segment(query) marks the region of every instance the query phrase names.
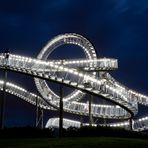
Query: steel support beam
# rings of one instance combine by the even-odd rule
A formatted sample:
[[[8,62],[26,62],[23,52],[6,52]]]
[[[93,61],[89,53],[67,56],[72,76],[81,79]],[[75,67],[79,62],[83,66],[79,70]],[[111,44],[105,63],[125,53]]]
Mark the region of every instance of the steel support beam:
[[[36,115],[35,124],[36,128],[38,125],[38,109],[39,111],[38,104],[38,97],[36,97]]]
[[[91,95],[89,95],[89,124],[91,127],[93,123],[92,110],[92,102],[93,96]]]
[[[6,89],[7,75],[7,66],[4,70],[4,82],[3,87],[2,98],[0,100],[1,100],[0,105],[0,128],[3,129],[4,127],[4,123],[5,109],[5,103]],[[8,63],[9,55],[9,51],[7,50],[6,49],[5,56],[5,61],[7,65]]]
[[[62,137],[63,123],[63,87],[64,86],[60,85],[60,102],[59,107],[60,105],[59,112],[59,137]]]
[[[80,127],[83,127],[83,117],[84,116],[80,115]]]
[[[40,106],[39,101],[37,96],[36,98],[36,115],[35,126],[40,128],[43,129],[44,127],[44,111]]]
[[[4,81],[2,94],[2,98],[0,100],[1,100],[0,103],[0,128],[3,129],[4,127],[4,120],[5,116],[4,118],[5,114],[5,101],[6,93],[6,89],[7,75],[7,70],[4,70]]]
[[[129,120],[129,130],[133,131],[133,121],[131,117]]]
[[[45,110],[41,109],[41,129],[45,128],[44,127],[44,111]]]

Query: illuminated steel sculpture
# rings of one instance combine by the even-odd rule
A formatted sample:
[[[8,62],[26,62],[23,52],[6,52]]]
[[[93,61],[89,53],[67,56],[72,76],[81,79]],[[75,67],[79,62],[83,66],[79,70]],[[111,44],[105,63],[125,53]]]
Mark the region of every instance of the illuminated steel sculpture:
[[[9,58],[6,58],[6,53],[0,54],[0,68],[18,72],[30,75],[35,77],[35,82],[36,86],[42,97],[42,98],[32,93],[11,83],[7,82],[6,85],[6,92],[13,94],[35,105],[35,98],[39,97],[40,103],[42,108],[49,109],[59,109],[59,103],[60,97],[54,92],[50,89],[45,80],[47,80],[64,85],[77,89],[63,98],[63,107],[65,112],[81,115],[89,116],[89,111],[85,109],[88,104],[80,102],[85,95],[85,93],[90,93],[91,95],[100,96],[104,99],[115,104],[113,105],[95,104],[91,104],[91,113],[93,117],[97,117],[111,119],[127,119],[127,121],[122,122],[118,123],[114,123],[104,124],[107,126],[118,127],[122,127],[129,128],[129,124],[130,124],[128,120],[133,118],[138,112],[138,103],[148,106],[148,97],[131,90],[129,88],[125,87],[115,80],[108,72],[118,68],[117,59],[101,58],[97,58],[96,52],[93,46],[87,39],[80,35],[72,33],[67,34],[59,35],[48,42],[47,44],[41,51],[37,57],[37,59],[13,54],[9,54]],[[66,60],[47,60],[48,57],[55,49],[64,44],[73,44],[81,47],[85,53],[86,59]],[[146,117],[136,120],[131,120],[132,127],[134,131],[144,130],[148,128],[148,117]],[[79,127],[81,122],[76,121],[72,121],[68,119],[64,119],[64,127],[74,126]],[[59,119],[54,117],[47,122],[46,127],[57,126]],[[4,82],[0,80],[0,89],[3,90],[3,86]],[[100,125],[104,126],[103,124]]]

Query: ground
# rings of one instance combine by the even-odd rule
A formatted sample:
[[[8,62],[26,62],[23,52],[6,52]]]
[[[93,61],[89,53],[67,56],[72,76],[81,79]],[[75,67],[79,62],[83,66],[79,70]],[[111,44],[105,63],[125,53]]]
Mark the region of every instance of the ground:
[[[99,148],[113,148],[118,147],[123,148],[128,147],[133,148],[137,147],[142,148],[147,148],[148,146],[148,140],[135,139],[119,138],[101,137],[89,138],[85,138],[81,137],[83,138],[60,138],[62,139],[56,138],[32,139],[0,139],[0,148]]]

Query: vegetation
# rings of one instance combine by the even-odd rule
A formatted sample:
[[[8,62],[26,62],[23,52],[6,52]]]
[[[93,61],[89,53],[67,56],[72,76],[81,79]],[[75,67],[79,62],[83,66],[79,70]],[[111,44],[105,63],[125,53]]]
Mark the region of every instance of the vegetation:
[[[144,139],[148,139],[148,134],[144,133],[140,133],[126,130],[121,128],[99,127],[101,126],[94,127],[84,126],[85,127],[77,128],[71,127],[65,130],[63,128],[62,137],[113,137],[130,138],[135,138]],[[60,130],[56,129],[52,128],[53,129],[42,129],[30,127],[20,127],[16,128],[6,128],[2,130],[0,130],[0,137],[1,139],[16,138],[51,138],[58,137],[58,131]]]
[[[131,138],[135,138],[148,139],[148,135],[140,132],[137,132],[126,130],[122,128],[117,128],[105,127],[101,127],[99,126],[95,127],[83,126],[85,127],[77,128],[72,128],[72,127],[67,129],[67,130],[63,132],[63,136],[68,137],[98,137],[102,136],[107,137],[116,137]]]

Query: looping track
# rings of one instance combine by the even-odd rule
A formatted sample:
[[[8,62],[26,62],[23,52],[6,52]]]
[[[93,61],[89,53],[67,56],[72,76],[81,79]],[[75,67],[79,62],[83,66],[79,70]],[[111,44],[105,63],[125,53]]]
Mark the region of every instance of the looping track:
[[[54,92],[50,89],[46,82],[46,80],[50,81],[71,87],[77,89],[63,98],[64,111],[67,112],[88,116],[88,112],[85,108],[89,105],[86,103],[82,103],[81,100],[85,95],[85,93],[89,93],[96,96],[100,96],[104,99],[108,101],[113,103],[115,105],[110,105],[92,104],[92,110],[91,114],[95,117],[107,118],[112,119],[128,119],[134,116],[138,113],[138,103],[147,106],[148,104],[148,97],[133,91],[117,82],[109,73],[109,71],[114,70],[118,68],[118,64],[116,59],[102,58],[97,58],[96,52],[94,48],[90,42],[85,38],[77,34],[71,33],[67,34],[63,34],[56,37],[49,41],[45,47],[41,51],[37,57],[37,59],[33,58],[16,55],[5,53],[0,54],[0,68],[9,70],[14,71],[25,74],[35,77],[35,82],[36,86],[42,97],[42,98],[28,91],[9,82],[7,82],[6,87],[7,92],[17,96],[34,105],[35,105],[35,98],[38,97],[42,108],[47,109],[59,109],[59,96]],[[48,57],[55,49],[64,44],[73,44],[82,48],[86,56],[86,59],[81,59],[69,60],[65,59],[59,60],[47,60]],[[140,119],[133,122],[133,127],[135,131],[143,130],[147,128],[148,119],[147,117]],[[79,126],[79,122],[64,119],[65,127],[69,125],[75,125]],[[125,123],[108,124],[108,126],[118,126],[129,127],[129,122],[123,122]],[[48,127],[56,124],[58,119],[50,119],[46,126]],[[0,81],[0,89],[3,90],[3,81]]]

